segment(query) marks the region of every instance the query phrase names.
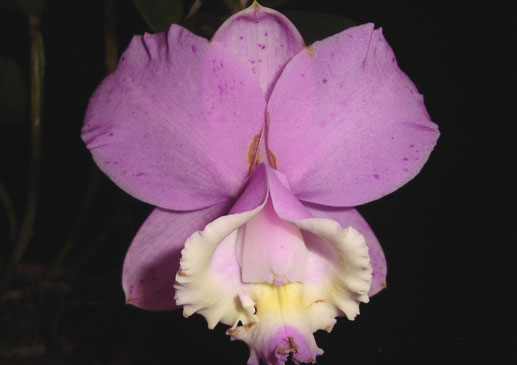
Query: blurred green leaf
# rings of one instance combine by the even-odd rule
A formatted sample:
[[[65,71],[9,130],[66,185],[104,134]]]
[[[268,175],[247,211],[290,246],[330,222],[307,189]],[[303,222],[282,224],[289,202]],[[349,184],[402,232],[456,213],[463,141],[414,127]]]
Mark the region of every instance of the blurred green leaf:
[[[306,44],[311,44],[316,41],[320,40],[342,31],[345,29],[357,25],[354,21],[348,18],[336,15],[316,12],[296,11],[284,11],[284,15],[291,20],[300,32],[304,39]]]
[[[181,0],[132,0],[140,13],[150,27],[155,32],[159,32],[166,31],[173,23],[178,24],[182,20],[184,13],[183,4]]]
[[[210,14],[204,13],[197,13],[185,21],[183,26],[195,34],[203,37],[210,40],[215,32],[219,27],[228,17],[216,17]]]
[[[265,7],[277,7],[292,1],[293,0],[263,0],[259,1],[260,5],[264,6]]]
[[[21,69],[13,59],[6,57],[0,55],[0,122],[17,122],[25,120],[27,117],[27,85]]]
[[[223,1],[232,13],[238,12],[239,11],[246,7],[249,2],[250,1],[236,0],[223,0]]]

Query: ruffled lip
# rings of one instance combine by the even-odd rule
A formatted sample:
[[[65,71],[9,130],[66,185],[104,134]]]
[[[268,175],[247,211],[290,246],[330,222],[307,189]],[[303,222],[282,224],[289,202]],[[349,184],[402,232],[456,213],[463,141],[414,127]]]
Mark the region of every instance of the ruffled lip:
[[[237,202],[233,214],[221,217],[206,226],[204,230],[193,234],[186,242],[176,280],[176,303],[184,306],[184,313],[187,317],[196,312],[204,315],[211,329],[219,322],[231,326],[228,334],[247,343],[250,348],[250,364],[259,364],[258,359],[281,365],[290,352],[297,361],[310,362],[322,353],[315,343],[313,332],[321,329],[330,331],[335,323],[335,317],[343,314],[352,320],[359,312],[359,302],[367,302],[372,270],[364,237],[352,227],[344,229],[336,222],[329,219],[312,218],[308,212],[300,211],[303,207],[282,183],[278,177],[279,173],[264,165],[259,165],[252,175],[246,191],[242,195],[243,202]],[[242,275],[247,261],[239,260],[239,234],[253,218],[263,214],[268,203],[284,224],[291,224],[301,231],[307,253],[306,268],[303,280],[288,281],[278,286],[274,282],[244,281]],[[264,192],[261,205],[255,206],[258,200],[250,197],[253,192]],[[286,219],[278,214],[284,211],[289,212],[292,219]],[[299,251],[293,249],[289,255],[298,255]],[[297,202],[291,210],[290,202]],[[293,219],[297,215],[304,218]],[[266,262],[271,257],[265,255]],[[253,209],[244,210],[246,206]]]

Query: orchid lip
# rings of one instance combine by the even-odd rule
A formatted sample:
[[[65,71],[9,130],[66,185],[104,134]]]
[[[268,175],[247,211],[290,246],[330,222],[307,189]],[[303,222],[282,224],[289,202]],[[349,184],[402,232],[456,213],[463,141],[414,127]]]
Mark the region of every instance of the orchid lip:
[[[371,282],[371,267],[366,244],[362,235],[352,228],[342,229],[338,223],[327,219],[313,218],[307,213],[297,213],[305,217],[301,219],[282,219],[279,214],[283,209],[275,208],[297,201],[289,198],[289,190],[282,182],[281,174],[262,164],[253,173],[242,199],[247,200],[249,191],[261,191],[256,184],[265,183],[267,188],[261,204],[249,210],[235,212],[217,219],[187,239],[180,263],[180,270],[176,278],[176,303],[184,307],[184,313],[189,316],[196,312],[203,315],[212,329],[219,322],[231,326],[227,332],[232,338],[242,340],[250,346],[250,364],[255,363],[253,359],[267,359],[272,356],[281,362],[289,352],[304,362],[311,361],[323,352],[317,347],[312,333],[318,330],[332,330],[337,315],[344,314],[351,320],[358,314],[359,303],[368,301],[367,293]],[[281,244],[287,245],[286,255],[273,255]],[[283,328],[291,328],[287,337],[284,332],[280,339],[276,334]],[[291,211],[300,209],[293,205]],[[291,262],[299,263],[293,268]]]

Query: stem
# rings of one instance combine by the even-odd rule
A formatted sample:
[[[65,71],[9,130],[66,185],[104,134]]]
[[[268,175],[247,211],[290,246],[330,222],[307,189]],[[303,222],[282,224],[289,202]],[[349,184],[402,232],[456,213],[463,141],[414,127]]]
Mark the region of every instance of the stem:
[[[86,193],[77,219],[75,223],[74,228],[71,233],[62,246],[57,256],[54,260],[52,264],[47,270],[45,274],[47,276],[55,271],[64,261],[80,237],[84,224],[87,220],[100,180],[101,175],[99,170],[94,166],[91,171],[88,185],[88,189]]]
[[[24,218],[18,238],[13,249],[11,257],[4,276],[4,283],[9,283],[14,269],[22,258],[30,242],[33,235],[37,204],[39,192],[38,190],[41,172],[42,130],[43,85],[45,64],[43,38],[40,29],[40,17],[37,15],[29,15],[30,59],[30,66],[31,83],[30,87],[31,125],[31,143],[32,147],[30,164],[28,193]]]
[[[104,9],[105,13],[105,64],[107,73],[112,72],[115,68],[118,62],[118,56],[117,35],[116,28],[117,22],[115,0],[106,0]]]
[[[5,187],[0,180],[0,201],[4,207],[6,212],[7,218],[9,225],[9,240],[11,245],[14,244],[16,236],[17,222],[16,215],[13,204]]]

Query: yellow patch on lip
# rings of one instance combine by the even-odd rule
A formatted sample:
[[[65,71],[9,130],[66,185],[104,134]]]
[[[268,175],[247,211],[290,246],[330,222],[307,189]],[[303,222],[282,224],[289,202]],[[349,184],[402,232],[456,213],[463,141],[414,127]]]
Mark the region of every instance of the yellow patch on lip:
[[[306,310],[307,306],[303,299],[301,283],[296,282],[281,285],[269,284],[264,283],[260,284],[255,284],[255,301],[257,310],[256,315],[260,317],[267,315],[281,315],[284,313],[299,313]]]

